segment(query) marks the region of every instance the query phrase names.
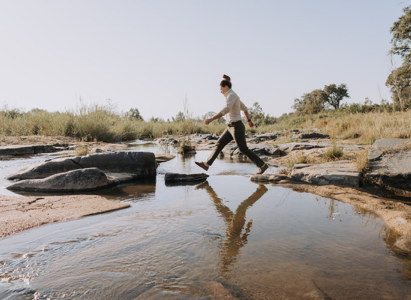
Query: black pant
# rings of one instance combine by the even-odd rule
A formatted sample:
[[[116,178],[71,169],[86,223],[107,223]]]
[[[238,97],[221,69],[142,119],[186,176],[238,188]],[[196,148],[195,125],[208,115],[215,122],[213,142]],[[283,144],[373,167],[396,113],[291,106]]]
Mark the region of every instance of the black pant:
[[[245,128],[244,124],[240,121],[233,124],[231,128],[230,125],[223,133],[218,140],[214,149],[207,161],[207,164],[211,165],[226,145],[234,139],[238,147],[240,152],[248,157],[252,162],[260,168],[264,163],[256,154],[247,147],[245,136]]]

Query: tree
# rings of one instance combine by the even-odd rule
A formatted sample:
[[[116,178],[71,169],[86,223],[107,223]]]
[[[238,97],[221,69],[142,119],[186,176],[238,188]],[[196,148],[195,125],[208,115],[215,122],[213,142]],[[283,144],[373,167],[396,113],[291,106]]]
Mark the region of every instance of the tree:
[[[326,99],[325,101],[328,105],[333,107],[334,109],[338,109],[340,105],[341,100],[346,97],[349,98],[348,90],[345,84],[340,84],[342,85],[336,86],[335,84],[325,85],[323,92],[324,91],[326,95]]]
[[[300,98],[296,98],[294,101],[294,105],[292,107],[298,115],[299,114],[315,114],[320,112],[324,109],[324,105],[327,100],[327,95],[324,91],[320,89],[316,89],[309,93],[303,94],[304,95]]]
[[[173,122],[183,122],[185,120],[185,116],[183,112],[179,111],[181,112],[178,112],[175,118],[173,116],[172,118]]]
[[[398,20],[398,21],[394,23],[390,30],[393,35],[391,42],[393,46],[390,52],[393,54],[401,55],[402,58],[408,62],[411,62],[411,5],[403,9],[404,14]]]
[[[389,87],[392,93],[392,98],[395,103],[399,103],[402,111],[404,110],[404,103],[409,101],[409,87],[411,87],[411,65],[406,61],[404,61],[403,65],[397,69],[393,69],[389,75],[386,82],[386,86]]]
[[[211,111],[207,113],[202,117],[202,121],[204,121],[209,118],[210,118],[217,114],[216,113],[212,111]],[[216,120],[218,124],[225,124],[226,122],[225,118],[220,118]]]
[[[128,118],[132,120],[144,121],[144,120],[140,114],[138,109],[136,108],[131,108],[127,114]]]
[[[269,116],[269,114],[264,114],[263,110],[259,103],[255,102],[251,108],[248,108],[249,113],[252,120],[256,127],[257,126],[274,124],[277,120],[276,118]]]

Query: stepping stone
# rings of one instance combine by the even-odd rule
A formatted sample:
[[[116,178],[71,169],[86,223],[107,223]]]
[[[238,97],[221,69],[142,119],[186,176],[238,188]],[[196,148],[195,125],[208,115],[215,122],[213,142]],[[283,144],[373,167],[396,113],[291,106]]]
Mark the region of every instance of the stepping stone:
[[[173,173],[166,173],[165,176],[165,181],[168,182],[190,182],[203,180],[207,179],[208,175],[204,173],[189,174]]]

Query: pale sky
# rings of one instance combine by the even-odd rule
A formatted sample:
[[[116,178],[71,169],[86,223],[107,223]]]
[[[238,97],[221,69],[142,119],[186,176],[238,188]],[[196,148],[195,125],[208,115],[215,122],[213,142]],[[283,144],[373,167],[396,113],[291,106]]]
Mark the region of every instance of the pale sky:
[[[402,14],[402,8],[410,3],[402,0],[229,0],[111,0],[0,0],[0,107],[6,104],[10,107],[27,109],[38,108],[52,111],[74,109],[80,97],[87,103],[105,104],[108,98],[124,112],[136,107],[147,121],[152,116],[168,119],[182,111],[184,98],[188,98],[190,110],[195,117],[211,111],[217,112],[223,108],[224,98],[218,89],[223,73],[231,76],[234,90],[248,107],[258,101],[266,113],[275,116],[290,112],[295,98],[329,84],[347,84],[351,98],[347,102],[363,102],[366,97],[379,104],[382,98],[390,100],[391,96],[385,84],[389,71],[390,27]]]

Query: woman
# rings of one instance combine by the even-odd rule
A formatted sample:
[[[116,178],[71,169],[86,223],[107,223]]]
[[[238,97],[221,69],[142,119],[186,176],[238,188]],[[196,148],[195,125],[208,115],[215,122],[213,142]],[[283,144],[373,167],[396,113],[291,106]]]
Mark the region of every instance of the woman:
[[[234,139],[238,147],[240,152],[250,158],[257,167],[259,167],[257,174],[263,174],[268,167],[256,154],[247,147],[245,136],[245,127],[241,119],[241,110],[243,111],[251,129],[254,125],[249,114],[247,108],[237,95],[231,88],[232,86],[230,77],[226,75],[223,75],[223,79],[220,84],[220,90],[226,99],[226,105],[221,111],[212,117],[205,120],[205,124],[208,125],[213,121],[220,118],[224,115],[228,114],[227,121],[228,126],[217,142],[213,151],[206,162],[194,162],[200,167],[207,171],[224,147]]]

